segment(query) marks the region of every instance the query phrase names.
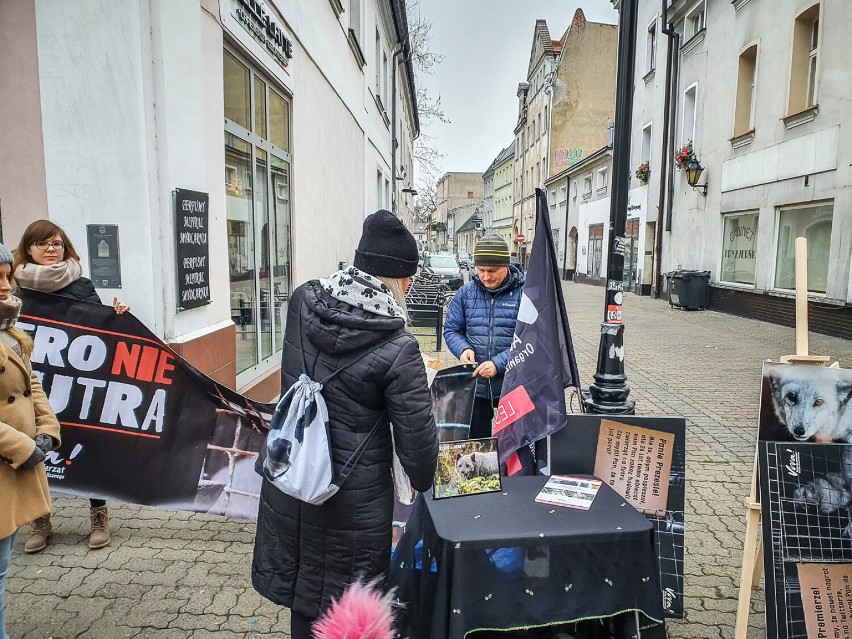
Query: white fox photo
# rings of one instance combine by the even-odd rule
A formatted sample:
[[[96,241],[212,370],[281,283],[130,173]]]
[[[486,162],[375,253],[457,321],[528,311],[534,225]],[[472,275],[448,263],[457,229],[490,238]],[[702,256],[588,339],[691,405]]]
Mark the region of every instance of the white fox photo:
[[[849,403],[852,398],[852,374],[848,370],[780,364],[766,364],[764,368],[764,391],[769,393],[773,413],[762,411],[760,418],[760,440],[786,440],[821,443],[852,443],[852,408]]]

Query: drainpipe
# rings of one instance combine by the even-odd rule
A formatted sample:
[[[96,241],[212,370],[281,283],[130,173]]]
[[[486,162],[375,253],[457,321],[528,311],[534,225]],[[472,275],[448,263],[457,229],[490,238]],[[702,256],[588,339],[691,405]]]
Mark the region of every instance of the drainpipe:
[[[654,297],[659,299],[661,292],[661,259],[664,213],[665,208],[667,211],[665,225],[665,230],[670,232],[673,192],[672,167],[673,155],[670,128],[672,118],[673,70],[677,62],[676,53],[679,48],[680,35],[675,31],[672,24],[668,24],[667,11],[668,0],[662,0],[662,27],[661,32],[668,37],[667,48],[662,145],[660,168],[660,180],[654,258]]]
[[[392,168],[392,208],[391,212],[398,217],[397,208],[397,174],[396,162],[397,136],[397,120],[396,116],[397,106],[397,70],[398,58],[401,54],[403,50],[401,43],[392,56],[392,113],[392,135],[391,146]]]

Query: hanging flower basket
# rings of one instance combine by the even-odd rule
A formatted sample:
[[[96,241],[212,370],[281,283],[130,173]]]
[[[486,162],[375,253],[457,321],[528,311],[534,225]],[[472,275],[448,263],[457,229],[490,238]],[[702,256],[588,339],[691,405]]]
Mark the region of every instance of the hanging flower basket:
[[[690,162],[695,159],[695,155],[691,139],[683,146],[676,150],[674,158],[675,158],[675,164],[678,171],[685,169]]]
[[[640,182],[647,183],[650,177],[650,171],[649,162],[647,161],[639,165],[635,172],[635,176]]]

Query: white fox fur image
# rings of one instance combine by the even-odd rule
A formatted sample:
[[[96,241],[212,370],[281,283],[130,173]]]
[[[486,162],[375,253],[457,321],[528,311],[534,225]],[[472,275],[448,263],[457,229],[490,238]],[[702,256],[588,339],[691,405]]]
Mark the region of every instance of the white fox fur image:
[[[793,440],[821,443],[852,443],[852,409],[849,405],[852,397],[852,376],[849,371],[806,366],[780,365],[767,365],[764,374],[770,388],[772,407],[778,422]]]

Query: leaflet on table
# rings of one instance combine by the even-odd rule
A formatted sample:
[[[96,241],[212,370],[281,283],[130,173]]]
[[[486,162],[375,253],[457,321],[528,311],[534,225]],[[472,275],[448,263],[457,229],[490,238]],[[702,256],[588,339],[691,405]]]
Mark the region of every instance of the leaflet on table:
[[[561,475],[555,475],[550,477],[545,485],[535,499],[536,502],[585,510],[589,509],[601,485],[601,480]]]

